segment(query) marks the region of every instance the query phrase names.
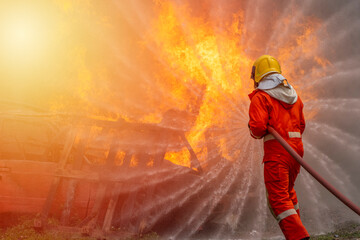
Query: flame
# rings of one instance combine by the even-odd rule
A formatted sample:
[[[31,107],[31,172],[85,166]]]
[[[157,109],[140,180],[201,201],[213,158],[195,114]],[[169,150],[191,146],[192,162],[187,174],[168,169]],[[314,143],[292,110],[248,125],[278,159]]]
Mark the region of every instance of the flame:
[[[149,37],[158,51],[159,57],[171,67],[172,73],[176,78],[162,77],[163,81],[171,81],[168,89],[181,105],[176,107],[183,110],[192,102],[188,92],[182,88],[186,87],[201,99],[201,106],[195,106],[196,120],[191,130],[187,133],[187,137],[200,159],[204,160],[207,154],[203,154],[205,141],[204,132],[210,127],[229,128],[226,125],[227,111],[234,108],[234,97],[245,97],[244,86],[248,86],[248,71],[251,67],[252,61],[242,50],[239,39],[242,33],[243,12],[235,13],[231,22],[226,23],[226,28],[215,32],[209,22],[201,18],[195,18],[189,14],[190,10],[185,6],[178,6],[170,2],[162,2],[158,4],[159,10],[158,17],[154,22],[154,26]],[[185,163],[178,160],[191,157],[183,151],[177,154],[172,153],[165,156],[168,160],[178,164],[189,166],[189,162]],[[226,144],[222,144],[222,151],[226,152]],[[226,141],[220,137],[218,143]]]
[[[198,93],[202,86],[204,90],[202,100],[195,123],[187,135],[190,143],[194,148],[201,161],[205,161],[207,154],[203,154],[206,140],[204,133],[210,126],[230,130],[231,126],[228,120],[228,111],[236,111],[236,103],[248,105],[247,95],[251,90],[251,82],[248,77],[254,57],[246,53],[247,46],[243,45],[241,39],[246,38],[250,31],[244,27],[244,14],[243,10],[233,14],[231,19],[223,24],[224,19],[210,19],[200,16],[191,16],[192,10],[189,6],[177,4],[171,1],[162,1],[157,3],[158,9],[158,16],[155,21],[149,37],[158,52],[158,57],[171,68],[172,77],[163,76],[162,81],[169,81],[169,90],[176,99],[180,109],[185,109],[190,100],[188,92],[184,91],[184,85]],[[283,65],[286,74],[295,86],[300,85],[297,79],[301,79],[305,73],[298,63],[297,59],[311,62],[315,67],[325,68],[330,63],[319,55],[314,55],[319,43],[315,32],[322,26],[317,19],[307,19],[292,32],[288,34],[288,39],[280,46],[273,50],[274,54]],[[229,136],[225,134],[212,139],[220,148],[222,157],[232,160],[241,152],[229,153]],[[185,155],[184,151],[177,154],[169,154],[165,156],[174,163],[185,165],[177,159],[183,159]],[[313,71],[311,77],[320,77]],[[217,26],[218,21],[223,23],[221,27]],[[290,21],[290,16],[283,21]],[[299,89],[300,95],[304,94]]]

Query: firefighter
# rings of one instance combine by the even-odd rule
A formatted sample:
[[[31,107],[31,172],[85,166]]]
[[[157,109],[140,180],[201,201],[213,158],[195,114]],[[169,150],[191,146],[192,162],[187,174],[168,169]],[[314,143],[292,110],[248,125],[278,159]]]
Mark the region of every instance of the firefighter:
[[[301,157],[304,153],[302,141],[302,137],[305,127],[305,122],[303,114],[303,103],[293,87],[289,84],[285,77],[281,75],[281,69],[279,63],[274,57],[267,55],[263,55],[256,60],[252,68],[251,78],[254,80],[254,86],[255,90],[249,95],[251,102],[249,112],[249,128],[251,136],[256,139],[263,139],[264,143],[264,155],[263,159],[264,167],[264,178],[268,203],[271,212],[278,222],[281,229],[286,238],[290,240],[296,240],[309,239],[309,235],[302,223],[300,218],[299,205],[294,187],[295,180],[300,170],[300,164],[294,159],[289,154],[272,135],[267,133],[267,127],[271,126],[295,149]]]

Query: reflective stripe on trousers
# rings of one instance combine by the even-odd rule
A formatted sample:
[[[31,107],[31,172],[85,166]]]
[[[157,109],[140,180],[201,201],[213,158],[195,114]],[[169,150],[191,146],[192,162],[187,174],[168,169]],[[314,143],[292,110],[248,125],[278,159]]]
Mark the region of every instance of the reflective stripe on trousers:
[[[279,222],[285,218],[291,215],[297,214],[296,210],[294,209],[289,209],[279,214],[276,218],[277,221]]]
[[[277,216],[276,215],[276,220],[279,222],[283,219],[291,215],[296,214],[298,213],[295,211],[299,209],[299,201],[298,203],[294,205],[294,209],[290,209],[285,211],[281,213]]]
[[[269,202],[268,193],[266,189],[267,204],[269,209],[271,213],[277,221],[278,223],[283,219],[289,216],[295,214],[299,214],[295,211],[299,210],[299,202],[298,202],[294,205],[294,209],[289,209],[283,212],[276,216],[273,209],[272,208]]]
[[[298,210],[299,208],[299,201],[298,203],[294,205],[295,210]]]
[[[299,132],[288,132],[289,139],[290,138],[301,138],[301,133]],[[272,134],[268,134],[264,136],[264,142],[275,139],[275,138]]]

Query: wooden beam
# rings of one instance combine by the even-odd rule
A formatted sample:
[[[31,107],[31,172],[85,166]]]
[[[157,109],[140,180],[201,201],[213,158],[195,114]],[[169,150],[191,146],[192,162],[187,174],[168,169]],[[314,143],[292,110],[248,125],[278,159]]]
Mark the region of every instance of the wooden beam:
[[[78,183],[78,179],[71,179],[69,182],[69,186],[67,192],[67,194],[64,207],[61,218],[61,224],[63,225],[67,225],[69,221],[71,209],[74,201],[76,188]],[[79,143],[76,150],[75,158],[72,169],[77,170],[81,168],[86,145],[88,136],[89,136],[90,132],[89,130],[83,128],[80,132],[80,138]]]
[[[199,161],[193,149],[185,136],[185,135],[183,132],[180,136],[183,142],[187,148],[190,153],[191,159],[191,168],[197,168],[197,170],[198,170],[200,174],[201,172],[202,174],[203,170]]]
[[[41,228],[45,224],[52,204],[54,200],[58,187],[60,183],[60,177],[55,176],[49,191],[48,196],[42,210],[40,219],[41,223]],[[62,152],[60,160],[58,164],[58,169],[62,169],[64,168],[70,154],[75,138],[75,129],[71,128],[68,132],[66,140],[63,151]]]
[[[108,206],[104,220],[102,230],[105,232],[109,232],[111,228],[112,221],[114,216],[115,210],[118,200],[120,193],[119,189],[120,190],[122,186],[122,183],[116,183],[113,189],[112,193]]]

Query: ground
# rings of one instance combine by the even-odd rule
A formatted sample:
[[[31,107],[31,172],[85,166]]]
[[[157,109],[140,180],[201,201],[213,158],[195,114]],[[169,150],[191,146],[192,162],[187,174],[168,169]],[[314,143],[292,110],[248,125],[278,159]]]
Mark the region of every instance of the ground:
[[[315,240],[360,240],[360,224],[358,223],[349,222],[337,227],[339,228],[335,231],[327,234],[316,236],[314,236],[310,239]]]
[[[15,222],[13,218],[8,220],[16,224],[9,226],[9,224],[4,224],[4,222],[9,222],[5,219],[0,220],[0,240],[97,240],[96,238],[83,236],[81,234],[54,232],[56,231],[44,231],[40,232],[35,230],[33,227],[34,223],[34,219],[27,216],[25,217],[20,217],[20,219]],[[158,240],[159,238],[156,233],[149,233],[142,236],[128,237],[120,240]],[[52,226],[56,226],[57,222],[56,220],[51,220],[48,221],[48,225]]]
[[[71,240],[97,240],[94,238],[81,236],[80,234],[74,234],[54,232],[38,232],[33,229],[33,220],[24,218],[20,220],[15,226],[3,226],[0,229],[0,240]],[[312,236],[311,240],[360,240],[360,224],[358,223],[349,222],[337,227],[339,228],[336,231],[326,234],[316,236]],[[155,233],[150,233],[140,237],[124,238],[124,240],[157,240],[161,238]],[[50,222],[50,224],[57,224],[54,222]]]

